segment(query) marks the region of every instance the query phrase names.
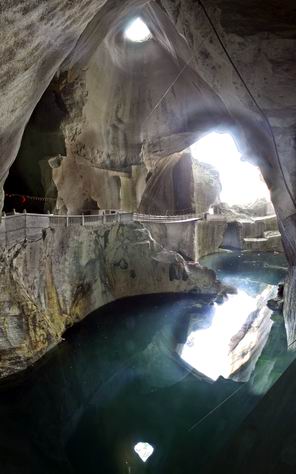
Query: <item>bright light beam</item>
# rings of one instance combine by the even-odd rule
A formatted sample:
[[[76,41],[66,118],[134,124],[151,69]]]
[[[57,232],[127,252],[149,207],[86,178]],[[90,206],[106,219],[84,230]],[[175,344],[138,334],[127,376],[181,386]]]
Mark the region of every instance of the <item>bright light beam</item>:
[[[152,38],[151,32],[150,31],[146,24],[145,24],[141,18],[136,18],[129,24],[125,30],[124,35],[127,39],[133,42],[143,42],[148,40]]]
[[[201,139],[191,146],[191,150],[192,156],[201,162],[207,163],[211,165],[219,172],[222,189],[220,196],[221,201],[233,205],[244,205],[251,204],[258,199],[263,198],[270,202],[270,194],[260,172],[259,168],[247,162],[240,160],[241,156],[231,135],[212,132]]]
[[[250,314],[256,309],[257,305],[256,298],[252,298],[240,289],[236,295],[229,295],[228,300],[221,305],[215,304],[215,314],[211,326],[204,330],[197,330],[190,333],[180,355],[183,360],[190,365],[213,380],[216,380],[221,375],[226,378],[230,375],[232,369],[230,365],[229,346],[232,337],[240,330]]]
[[[154,450],[154,449],[149,443],[145,442],[139,442],[134,446],[134,450],[138,455],[144,463],[145,463],[152,454]]]

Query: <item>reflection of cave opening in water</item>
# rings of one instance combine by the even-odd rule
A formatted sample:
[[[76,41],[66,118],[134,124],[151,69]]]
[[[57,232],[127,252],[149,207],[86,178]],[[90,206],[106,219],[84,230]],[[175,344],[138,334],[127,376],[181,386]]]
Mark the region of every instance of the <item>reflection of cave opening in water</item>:
[[[237,295],[230,295],[228,301],[221,305],[215,305],[215,311],[212,323],[209,328],[189,332],[187,340],[182,349],[180,355],[182,359],[195,369],[212,379],[215,380],[221,375],[225,377],[229,376],[231,372],[231,366],[229,352],[229,347],[232,337],[238,333],[246,321],[251,312],[256,309],[256,298],[251,297],[246,292],[240,290]]]
[[[149,443],[145,442],[138,442],[134,447],[134,451],[137,453],[141,460],[145,463],[153,453],[154,449]]]
[[[281,365],[292,356],[287,354],[287,346],[286,331],[283,317],[272,312],[268,303],[278,296],[278,283],[286,278],[287,262],[284,256],[278,253],[221,252],[216,254],[209,255],[201,259],[201,265],[212,269],[217,273],[217,277],[226,285],[233,288],[237,288],[237,294],[231,294],[220,304],[214,303],[209,312],[198,314],[198,309],[193,310],[189,314],[181,337],[177,337],[177,353],[186,364],[187,369],[194,370],[216,380],[221,376],[240,382],[249,382],[253,393],[262,394],[271,386],[270,371],[276,373]],[[270,361],[270,354],[278,353],[280,362]]]
[[[238,222],[231,214],[225,214],[225,219],[228,219],[222,247],[248,250],[251,243],[258,247],[268,240],[268,221],[264,225],[264,229],[255,228],[257,224],[256,218],[258,214],[264,220],[269,213],[273,213],[273,208],[270,201],[270,194],[258,167],[244,160],[231,134],[213,132],[204,136],[191,147],[192,157],[199,162],[208,164],[218,171],[221,187],[219,201],[238,208],[241,215],[237,215]],[[238,336],[250,322],[253,313],[259,311],[257,306],[260,295],[259,288],[256,296],[248,291],[239,282],[237,295],[232,295],[221,305],[215,305],[215,312],[211,326],[206,329],[189,331],[186,343],[180,350],[180,354],[183,360],[200,372],[215,380],[220,376],[230,377],[246,363],[248,364],[254,355],[254,361],[263,348],[262,341],[267,337],[272,324],[267,314],[261,327],[255,330],[256,323],[244,340],[243,344],[232,353],[232,349],[235,345],[234,341],[239,340]],[[253,227],[252,231],[242,229],[246,222]],[[271,231],[277,232],[276,223]],[[260,209],[261,202],[265,204]],[[247,376],[245,371],[245,381]]]
[[[219,172],[222,189],[220,196],[222,202],[225,202],[230,205],[245,205],[250,204],[259,199],[264,199],[269,202],[270,198],[269,191],[263,179],[259,168],[246,161],[241,161],[241,154],[238,149],[233,138],[230,134],[212,132],[202,138],[191,146],[191,152],[193,157],[199,161],[210,164]]]

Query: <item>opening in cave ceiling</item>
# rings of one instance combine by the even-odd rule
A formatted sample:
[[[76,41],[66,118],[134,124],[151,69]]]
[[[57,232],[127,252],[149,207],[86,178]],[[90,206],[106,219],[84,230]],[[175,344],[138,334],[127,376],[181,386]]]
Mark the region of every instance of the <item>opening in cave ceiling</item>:
[[[152,37],[151,33],[149,29],[142,19],[138,17],[130,22],[130,23],[127,27],[124,34],[125,38],[133,42],[144,42],[152,38]]]

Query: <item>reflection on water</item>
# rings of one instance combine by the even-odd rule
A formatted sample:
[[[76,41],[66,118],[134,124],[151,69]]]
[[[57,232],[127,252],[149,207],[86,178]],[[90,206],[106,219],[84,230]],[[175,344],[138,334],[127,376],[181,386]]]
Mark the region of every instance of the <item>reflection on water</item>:
[[[185,344],[190,333],[208,332],[222,354],[230,343],[232,368],[237,367],[242,356],[241,344],[254,347],[254,336],[248,339],[247,335],[256,333],[258,327],[263,328],[262,334],[268,334],[265,323],[269,318],[253,310],[258,294],[270,285],[276,285],[284,275],[284,270],[275,268],[262,270],[262,265],[274,259],[268,255],[258,257],[241,257],[239,266],[232,255],[222,255],[209,261],[210,266],[220,268],[220,279],[242,281],[238,296],[240,304],[234,295],[222,306],[205,306],[203,299],[196,295],[176,297],[155,295],[128,299],[111,304],[95,312],[66,334],[65,340],[30,371],[0,385],[0,470],[1,474],[181,474],[205,473],[209,464],[230,437],[235,434],[241,423],[257,404],[260,398],[285,370],[295,355],[288,353],[283,317],[275,318],[266,342],[260,338],[258,354],[252,350],[252,360],[257,359],[254,367],[248,363],[239,369],[236,380],[250,380],[247,384],[220,377],[214,382],[201,376],[184,362],[176,352],[176,345]],[[203,370],[201,363],[210,364],[213,374],[226,369],[219,359],[214,360],[212,350],[202,355],[198,363],[199,371]],[[144,462],[139,453],[151,456]],[[274,260],[273,264],[281,267],[281,262]],[[233,310],[226,310],[228,303]],[[250,311],[255,317],[246,316]]]
[[[285,258],[282,254],[270,253],[228,252],[223,252],[207,256],[201,259],[201,263],[216,271],[218,277],[225,283],[232,285],[245,291],[250,295],[256,296],[263,291],[266,285],[276,285],[285,279],[287,272],[287,262]]]
[[[231,340],[240,330],[251,313],[257,306],[257,299],[250,296],[240,289],[236,295],[229,295],[228,300],[222,304],[215,304],[214,316],[210,328],[192,331],[189,334],[185,344],[178,349],[179,354],[184,361],[202,373],[215,380],[221,375],[227,378],[233,372],[231,364],[230,353],[230,344]]]
[[[136,452],[143,462],[146,462],[153,453],[154,449],[149,443],[142,442],[138,442],[134,447],[134,451]]]

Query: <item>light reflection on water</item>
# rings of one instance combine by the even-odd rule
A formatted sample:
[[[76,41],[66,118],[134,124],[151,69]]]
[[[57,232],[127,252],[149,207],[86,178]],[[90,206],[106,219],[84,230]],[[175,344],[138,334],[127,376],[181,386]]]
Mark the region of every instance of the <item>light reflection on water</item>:
[[[227,378],[232,373],[229,352],[229,347],[232,337],[238,333],[250,315],[257,307],[257,299],[250,296],[245,291],[239,290],[237,294],[229,296],[227,301],[220,305],[215,304],[215,311],[211,326],[203,330],[196,330],[189,333],[185,344],[180,348],[179,353],[182,359],[191,366],[215,381],[221,375]]]
[[[213,316],[209,327],[196,327],[194,317],[188,322],[187,335],[177,347],[177,351],[182,360],[191,367],[215,381],[221,376],[239,381],[248,381],[263,350],[268,339],[273,323],[270,317],[272,313],[266,306],[267,300],[276,296],[278,280],[286,275],[286,261],[281,255],[259,253],[255,255],[248,253],[236,252],[208,255],[202,259],[201,263],[217,272],[218,278],[225,283],[238,289],[237,295],[229,295],[228,299],[220,305],[216,304],[213,307]]]
[[[175,298],[171,295],[154,295],[132,298],[115,302],[95,312],[67,333],[65,341],[54,349],[51,354],[31,371],[0,389],[0,456],[1,474],[80,474],[85,472],[89,474],[146,474],[150,473],[191,474],[208,471],[209,465],[270,387],[275,383],[294,358],[294,353],[288,353],[284,321],[282,315],[276,318],[268,334],[269,318],[264,311],[249,320],[247,315],[256,305],[260,306],[267,295],[259,302],[259,296],[269,285],[274,288],[285,275],[280,266],[281,258],[270,255],[219,255],[207,259],[208,266],[219,271],[219,277],[222,281],[239,287],[239,294],[232,296],[221,306],[208,306],[197,294]],[[247,349],[246,356],[250,354],[249,345],[252,349],[259,346],[255,367],[248,371],[249,382],[236,384],[233,378],[210,383],[203,377],[198,377],[176,353],[176,344],[186,343],[191,332],[195,334],[198,328],[203,335],[210,334],[208,345],[212,347],[207,354],[202,353],[199,361],[214,365],[213,354],[222,371],[225,367],[218,356],[231,345],[232,350],[231,366],[236,366],[242,355],[242,345]],[[227,345],[217,345],[218,332],[229,341]],[[256,336],[263,330],[263,337],[257,342]],[[231,332],[238,334],[231,340]],[[242,323],[243,330],[236,331]]]
[[[141,460],[145,463],[153,453],[154,449],[149,443],[145,442],[138,442],[134,447],[134,451],[137,453]]]

